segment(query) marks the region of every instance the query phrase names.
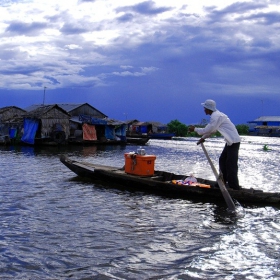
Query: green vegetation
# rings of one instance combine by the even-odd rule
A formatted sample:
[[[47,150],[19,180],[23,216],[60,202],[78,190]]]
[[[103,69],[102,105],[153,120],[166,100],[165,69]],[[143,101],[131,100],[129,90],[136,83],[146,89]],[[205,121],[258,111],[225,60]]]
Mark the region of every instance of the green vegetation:
[[[272,149],[268,148],[268,145],[266,144],[263,146],[263,150],[266,151],[270,151]]]
[[[244,125],[236,125],[237,130],[240,135],[248,135],[249,133],[249,126],[242,124]]]
[[[177,120],[172,120],[171,122],[167,124],[168,130],[171,133],[176,133],[174,134],[178,137],[201,137],[195,132],[188,132],[188,126],[182,123],[176,119]],[[248,135],[249,133],[249,128],[247,125],[241,124],[243,125],[236,125],[237,130],[240,135]],[[199,125],[196,125],[196,127],[205,127],[207,123],[207,122],[204,118]],[[222,135],[218,132],[217,131],[214,135],[213,133],[213,137],[219,137]]]
[[[174,120],[167,124],[168,130],[171,133],[176,133],[174,134],[178,137],[186,137],[188,134],[188,126],[182,123],[177,120]]]

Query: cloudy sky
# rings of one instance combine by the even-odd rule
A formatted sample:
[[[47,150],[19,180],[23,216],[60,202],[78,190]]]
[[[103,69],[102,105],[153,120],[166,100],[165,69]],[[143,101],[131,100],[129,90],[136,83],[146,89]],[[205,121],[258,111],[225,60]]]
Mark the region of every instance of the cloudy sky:
[[[133,119],[144,121],[159,121],[166,123],[176,119],[186,124],[199,123],[205,116],[200,103],[209,98],[216,100],[218,109],[229,115],[235,124],[242,124],[263,115],[280,115],[280,0],[242,0],[238,1],[226,0],[143,0],[69,0],[65,1],[49,0],[0,0],[0,7],[0,107],[14,105],[23,108],[33,104],[76,103],[83,103],[87,102],[110,117],[120,120]]]

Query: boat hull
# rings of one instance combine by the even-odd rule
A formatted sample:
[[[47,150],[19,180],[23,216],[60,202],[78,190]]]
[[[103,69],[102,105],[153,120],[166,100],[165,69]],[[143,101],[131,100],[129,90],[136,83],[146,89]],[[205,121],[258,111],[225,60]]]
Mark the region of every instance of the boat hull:
[[[211,199],[223,201],[223,197],[220,189],[215,186],[217,182],[198,178],[197,179],[200,184],[206,184],[211,186],[211,188],[205,188],[197,186],[189,186],[176,184],[172,184],[172,180],[183,180],[186,176],[163,171],[155,171],[154,176],[138,176],[125,173],[124,168],[119,168],[108,166],[93,164],[86,162],[81,162],[72,160],[62,155],[59,159],[63,164],[80,177],[87,178],[93,180],[101,180],[105,182],[111,182],[114,187],[117,184],[123,188],[134,191],[136,190],[151,193],[155,193],[170,197],[186,199],[198,199],[204,201],[208,201]],[[251,204],[280,205],[280,193],[264,192],[259,190],[242,188],[241,190],[237,190],[227,189],[233,199],[243,203]]]
[[[149,138],[147,137],[126,137],[126,140],[128,144],[144,145],[149,141]]]

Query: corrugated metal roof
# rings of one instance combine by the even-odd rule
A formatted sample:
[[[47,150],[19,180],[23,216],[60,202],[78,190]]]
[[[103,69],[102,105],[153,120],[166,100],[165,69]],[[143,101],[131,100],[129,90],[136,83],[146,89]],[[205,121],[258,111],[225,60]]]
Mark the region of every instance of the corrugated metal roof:
[[[96,111],[100,113],[105,116],[107,116],[99,110],[94,107],[91,105],[87,103],[75,104],[69,104],[65,103],[67,104],[56,104],[59,106],[65,110],[65,111],[70,112],[76,109],[85,105],[89,106],[90,107]]]
[[[159,127],[162,126],[160,127],[164,127],[167,125],[157,121],[148,121],[145,123],[149,123],[155,126]]]
[[[39,117],[43,115],[49,111],[54,108],[57,108],[62,111],[66,114],[70,116],[67,111],[66,111],[62,108],[59,106],[55,104],[56,105],[33,105],[28,108],[26,116]]]
[[[280,116],[262,116],[252,121],[249,121],[249,123],[256,122],[279,122],[280,120]]]
[[[88,103],[81,103],[79,104],[58,104],[58,106],[59,106],[65,110],[65,111],[70,112],[73,110],[74,110]],[[88,105],[92,107],[92,106],[88,104]]]
[[[138,121],[133,123],[132,124],[132,125],[137,126],[145,125],[145,123],[143,122]]]
[[[24,109],[28,112],[38,109],[36,108],[39,108],[44,105],[41,104],[39,105],[33,105],[29,106],[26,108]]]
[[[127,124],[125,122],[113,119],[107,118],[106,121],[107,119],[107,124],[110,125],[122,125]]]
[[[103,118],[105,119],[100,119],[101,122],[103,120],[107,122],[105,123],[99,123],[102,125],[106,125],[104,124],[116,126],[117,125],[125,125],[126,123],[122,121],[117,120],[108,118]],[[74,122],[82,124],[84,122],[77,116],[75,116],[70,118],[71,121]],[[96,120],[98,120],[97,118]]]
[[[6,111],[14,108],[23,111],[21,112],[25,112],[25,110],[16,106],[8,106],[0,108],[0,113],[2,113]]]
[[[83,123],[79,118],[79,116],[74,116],[70,118],[70,121],[82,124]]]
[[[87,105],[96,111],[100,113],[105,116],[107,116],[99,110],[94,107],[91,105],[87,103],[64,103],[60,104],[51,104],[45,105],[41,104],[37,105],[32,105],[24,109],[27,111],[32,111],[43,106],[52,106],[56,105],[63,109],[64,110],[69,113],[70,112],[84,105]]]
[[[140,121],[136,119],[132,119],[134,120],[128,120],[124,121],[126,125],[127,124],[132,124]]]
[[[279,126],[270,126],[258,125],[260,126],[255,126],[255,128],[268,129],[279,129]]]
[[[158,127],[166,127],[166,125],[159,122],[151,121],[146,121],[144,122],[138,121],[131,123],[132,125],[137,126],[143,126],[152,125]]]
[[[49,104],[47,105],[39,104],[37,105],[32,105],[26,108],[25,110],[29,112],[32,111],[39,109],[43,107],[49,106],[53,106],[57,105],[63,109],[64,110],[68,112],[77,108],[83,105],[84,104]]]

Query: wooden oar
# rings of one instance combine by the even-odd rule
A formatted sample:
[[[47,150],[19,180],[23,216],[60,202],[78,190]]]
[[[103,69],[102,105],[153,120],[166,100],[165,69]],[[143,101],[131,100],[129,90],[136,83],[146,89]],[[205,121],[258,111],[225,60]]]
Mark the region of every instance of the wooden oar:
[[[220,189],[225,200],[229,210],[233,212],[235,212],[235,205],[231,197],[226,188],[224,183],[218,174],[218,173],[209,156],[203,143],[201,143],[202,148],[208,161],[211,166],[213,172],[215,176],[218,183]]]

